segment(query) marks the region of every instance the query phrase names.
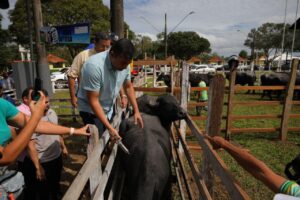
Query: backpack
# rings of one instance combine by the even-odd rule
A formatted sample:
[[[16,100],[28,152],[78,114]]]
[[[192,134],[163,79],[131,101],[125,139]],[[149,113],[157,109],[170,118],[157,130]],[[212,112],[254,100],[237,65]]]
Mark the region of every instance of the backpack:
[[[0,200],[9,200],[7,199],[13,200],[18,199],[22,194],[24,186],[24,178],[21,172],[20,172],[13,170],[8,170],[4,169],[6,170],[2,170],[2,175],[0,175]]]

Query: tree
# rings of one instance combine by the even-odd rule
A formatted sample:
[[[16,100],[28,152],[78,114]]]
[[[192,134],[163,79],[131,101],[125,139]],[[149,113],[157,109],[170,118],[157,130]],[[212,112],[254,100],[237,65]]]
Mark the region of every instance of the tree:
[[[269,62],[269,56],[274,50],[274,56],[281,47],[282,34],[283,28],[283,24],[267,23],[265,23],[256,29],[252,29],[248,34],[247,38],[245,41],[244,45],[249,47],[252,51],[251,52],[252,59],[254,59],[254,51],[257,50],[262,50],[264,53],[266,57],[266,63],[268,66]]]
[[[168,45],[168,52],[169,56],[171,54],[175,55],[176,58],[183,59],[187,60],[194,56],[198,55],[204,52],[209,52],[211,51],[210,46],[210,44],[208,40],[199,36],[196,32],[175,32],[169,34],[167,39]]]
[[[11,39],[8,30],[3,30],[1,27],[0,29],[0,71],[3,71],[8,69],[9,68],[10,68],[12,61],[18,59],[18,50],[17,46],[12,43],[11,44]],[[2,17],[0,14],[0,25],[1,23]]]
[[[134,46],[135,44],[136,53],[136,57],[140,59],[144,58],[144,53],[147,53],[147,56],[152,56],[153,54],[153,43],[150,37],[147,36],[137,35],[133,41]]]
[[[241,50],[239,54],[239,56],[243,58],[247,58],[248,56],[248,54],[246,50]]]

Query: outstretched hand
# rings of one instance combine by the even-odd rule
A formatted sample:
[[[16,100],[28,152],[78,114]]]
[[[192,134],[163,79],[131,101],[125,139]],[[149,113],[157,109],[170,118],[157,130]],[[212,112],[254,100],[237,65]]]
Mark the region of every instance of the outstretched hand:
[[[89,125],[86,125],[80,128],[75,129],[74,131],[74,135],[86,136],[90,136],[90,133],[87,132],[88,126]]]
[[[110,131],[109,129],[110,139],[111,141],[115,142],[122,139],[119,134],[117,130],[115,129],[111,129]]]
[[[44,92],[38,91],[40,95],[40,97],[38,101],[33,101],[33,100],[31,101],[29,106],[33,117],[33,115],[36,115],[40,117],[42,117],[44,114],[44,112],[47,106],[46,101],[45,95],[42,93]]]
[[[134,123],[137,124],[138,123],[142,129],[144,127],[143,120],[141,116],[140,112],[135,112],[134,115]]]

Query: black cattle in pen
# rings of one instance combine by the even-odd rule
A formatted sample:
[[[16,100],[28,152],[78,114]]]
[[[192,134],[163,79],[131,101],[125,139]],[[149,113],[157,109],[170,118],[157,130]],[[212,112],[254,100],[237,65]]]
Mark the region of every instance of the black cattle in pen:
[[[262,74],[260,78],[261,80],[261,86],[285,86],[289,83],[290,75],[289,73],[283,72],[273,72],[275,73],[266,74]],[[272,99],[272,93],[275,93],[276,95],[276,99],[280,99],[283,91],[281,90],[277,90],[273,92],[271,91],[273,90],[264,90],[262,94],[261,99],[265,98],[264,97],[264,96],[268,96],[271,101]],[[300,73],[297,73],[295,84],[296,85],[300,85]],[[299,99],[299,90],[295,90],[294,97],[295,99]]]
[[[189,74],[189,81],[191,85],[191,87],[198,87],[199,82],[202,80],[206,83],[207,87],[209,84],[211,79],[213,78],[214,74],[208,73],[208,74],[190,73]],[[164,82],[169,88],[171,85],[171,79],[170,75],[168,75],[160,74],[157,79],[156,81],[164,81]]]
[[[121,160],[121,165],[124,169],[126,178],[125,179],[122,197],[124,199],[137,200],[163,200],[171,198],[171,168],[170,164],[172,151],[170,141],[170,128],[172,122],[186,117],[186,113],[180,106],[174,97],[170,95],[164,95],[159,97],[147,96],[143,96],[137,99],[138,104],[141,112],[144,124],[144,128],[143,129],[134,123],[133,116],[121,122],[119,132],[123,142],[130,152],[130,155],[126,154],[120,150],[118,155]]]
[[[254,72],[236,72],[236,77],[235,84],[238,84],[243,86],[246,85],[250,86],[254,86],[254,84],[256,80],[256,76]],[[230,77],[230,72],[226,72],[225,75],[227,80],[228,79],[229,81]],[[247,93],[250,93],[250,90],[248,90]],[[253,93],[255,93],[255,90],[253,90]]]

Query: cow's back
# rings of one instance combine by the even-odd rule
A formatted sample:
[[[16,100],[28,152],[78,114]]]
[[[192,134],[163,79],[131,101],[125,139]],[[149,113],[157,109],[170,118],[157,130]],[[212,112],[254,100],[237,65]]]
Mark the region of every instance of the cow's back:
[[[143,129],[139,128],[139,126],[134,124],[132,117],[123,121],[120,127],[120,133],[123,138],[123,143],[129,148],[130,154],[129,156],[123,153],[122,158],[123,163],[122,164],[125,168],[126,175],[125,186],[127,191],[128,199],[141,199],[145,200],[150,199],[164,199],[163,194],[168,183],[170,174],[170,170],[171,148],[169,138],[169,134],[161,124],[158,117],[146,114],[142,114],[144,125]]]

